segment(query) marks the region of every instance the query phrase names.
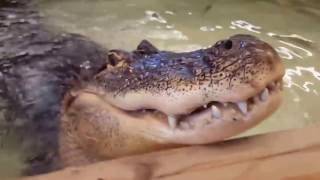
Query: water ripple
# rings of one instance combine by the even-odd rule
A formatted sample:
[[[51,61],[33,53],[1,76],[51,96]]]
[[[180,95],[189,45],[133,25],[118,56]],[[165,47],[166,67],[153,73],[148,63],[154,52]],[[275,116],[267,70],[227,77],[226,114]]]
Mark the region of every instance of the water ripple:
[[[316,80],[320,81],[320,72],[314,69],[316,68],[313,67],[306,67],[296,66],[295,69],[287,68],[284,77],[285,87],[291,88],[293,87],[297,87],[302,90],[306,92],[311,92],[318,96],[319,94],[317,89],[316,88],[316,83],[311,81],[302,80],[302,82],[298,82],[300,77],[301,78],[310,75],[316,79]]]
[[[279,54],[281,58],[286,59],[292,60],[296,58],[293,57],[296,57],[300,59],[303,59],[302,56],[301,56],[293,51],[293,50],[287,48],[287,47],[279,46],[281,47],[276,47],[275,49]]]
[[[148,10],[146,11],[145,12],[145,17],[146,15],[145,20],[148,21],[155,21],[163,24],[167,23],[167,20],[162,17],[159,13],[155,11]]]
[[[279,42],[294,48],[304,51],[306,54],[306,56],[313,56],[313,54],[309,51],[299,46],[295,45],[291,43],[280,40],[279,41]]]
[[[251,32],[258,33],[258,34],[262,32],[258,31],[258,30],[262,29],[260,28],[262,27],[254,25],[246,21],[242,20],[237,20],[235,21],[231,21],[231,24],[236,27],[247,30]]]

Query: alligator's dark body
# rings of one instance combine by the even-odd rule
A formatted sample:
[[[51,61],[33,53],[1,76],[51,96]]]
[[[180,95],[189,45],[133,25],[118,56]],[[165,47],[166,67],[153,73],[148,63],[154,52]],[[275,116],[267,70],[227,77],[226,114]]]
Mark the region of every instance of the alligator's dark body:
[[[29,165],[24,174],[44,173],[58,168],[54,163],[57,159],[58,134],[59,126],[58,122],[60,105],[64,95],[73,80],[79,78],[84,79],[89,78],[105,65],[107,60],[106,56],[107,50],[93,42],[79,35],[53,32],[42,24],[40,15],[26,4],[12,1],[1,2],[0,15],[0,92],[2,97],[9,100],[10,114],[11,118],[7,118],[10,128],[12,124],[19,125],[14,128],[22,138],[23,147],[28,155],[25,161]]]

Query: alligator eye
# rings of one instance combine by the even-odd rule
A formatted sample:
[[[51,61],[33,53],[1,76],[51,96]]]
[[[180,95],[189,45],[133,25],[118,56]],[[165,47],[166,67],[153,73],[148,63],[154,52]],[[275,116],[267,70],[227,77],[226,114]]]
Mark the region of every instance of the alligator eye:
[[[109,64],[113,66],[117,65],[116,64],[116,62],[114,58],[110,58],[109,56]]]
[[[108,54],[108,64],[112,66],[115,66],[120,62],[124,60],[124,54],[117,50],[110,50]]]
[[[122,67],[126,66],[132,62],[133,62],[133,58],[130,52],[124,51],[125,50],[112,49],[114,50],[110,50],[107,55],[108,55],[107,63],[107,67],[111,67],[109,68],[116,67]]]
[[[232,48],[233,44],[231,40],[226,40],[228,41],[225,41],[223,46],[224,46],[225,49],[230,50]]]

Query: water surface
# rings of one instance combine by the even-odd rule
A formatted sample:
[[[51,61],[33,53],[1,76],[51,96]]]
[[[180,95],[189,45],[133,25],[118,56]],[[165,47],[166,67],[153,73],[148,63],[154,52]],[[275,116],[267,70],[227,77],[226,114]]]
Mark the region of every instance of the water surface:
[[[270,43],[279,53],[286,67],[286,74],[284,78],[284,101],[280,109],[263,123],[245,133],[245,135],[302,127],[314,123],[319,120],[320,94],[320,3],[316,0],[312,1],[294,0],[272,0],[268,1],[236,0],[183,0],[177,1],[165,0],[66,0],[38,0],[37,4],[41,12],[48,18],[47,22],[67,31],[82,34],[109,48],[119,48],[133,50],[142,39],[148,39],[160,49],[179,51],[186,51],[209,46],[219,40],[237,33],[246,33],[254,35]],[[9,150],[4,151],[0,149],[0,174],[14,174],[9,171],[10,167],[21,167],[16,163],[17,155]]]
[[[52,1],[44,0],[40,2],[41,11],[50,18],[48,23],[57,25],[65,30],[85,35],[109,48],[121,48],[129,50],[133,50],[142,39],[147,39],[153,43],[160,49],[179,51],[186,51],[208,46],[219,40],[237,33],[246,33],[254,35],[270,43],[278,51],[286,66],[285,85],[285,98],[282,107],[271,117],[255,128],[249,131],[249,134],[292,128],[301,127],[319,120],[320,111],[318,109],[320,105],[319,97],[320,89],[320,65],[319,61],[320,53],[320,3],[316,1],[289,1],[284,0],[266,1],[240,0],[236,1],[226,0],[215,1],[205,0],[196,1],[188,0],[173,1],[169,0],[122,0],[86,0]]]

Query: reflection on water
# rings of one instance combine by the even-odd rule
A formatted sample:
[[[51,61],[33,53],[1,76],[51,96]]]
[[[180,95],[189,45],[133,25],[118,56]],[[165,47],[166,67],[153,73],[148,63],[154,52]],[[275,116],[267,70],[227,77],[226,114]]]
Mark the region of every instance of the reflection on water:
[[[229,27],[232,29],[236,29],[236,27],[239,28],[247,30],[251,32],[257,33],[259,33],[257,34],[262,33],[258,30],[262,28],[259,26],[258,26],[251,24],[250,23],[243,20],[237,20],[235,21],[231,21],[231,24],[234,25]]]
[[[301,79],[308,75],[305,73],[308,73],[317,80],[319,81],[320,79],[320,73],[313,68],[315,67],[304,67],[296,66],[295,69],[286,68],[286,73],[284,77],[285,82],[287,83],[286,86],[286,87],[291,88],[294,86],[308,93],[313,93],[318,96],[319,95],[317,90],[314,86],[316,82],[306,80],[302,80],[301,84],[295,82],[299,77],[295,77],[299,75]]]
[[[292,48],[290,49],[282,46],[276,47],[276,49],[282,58],[287,59],[294,59],[295,57],[301,59],[303,59],[303,56],[296,53],[292,50],[291,49],[296,49],[304,52],[306,56],[313,56],[312,52],[308,50],[298,46],[291,43],[280,40],[279,41],[279,42],[288,46]]]
[[[122,1],[114,0],[70,0],[66,1],[58,0],[38,0],[41,12],[49,17],[48,23],[56,25],[68,31],[83,34],[110,48],[116,48],[133,49],[143,39],[148,39],[160,49],[179,51],[187,51],[208,46],[221,39],[236,33],[247,33],[252,34],[272,44],[283,59],[287,69],[284,79],[285,100],[282,106],[274,115],[254,129],[250,130],[247,134],[260,133],[283,129],[301,127],[319,120],[320,112],[318,108],[320,104],[319,98],[320,84],[320,65],[319,61],[320,55],[320,27],[319,23],[320,15],[320,3],[316,0],[312,1],[294,0],[279,0],[265,1],[243,0],[234,1],[228,0],[218,0],[214,1],[206,0],[193,1],[189,0],[182,0],[178,1],[166,0],[159,1],[155,0],[126,0]]]

